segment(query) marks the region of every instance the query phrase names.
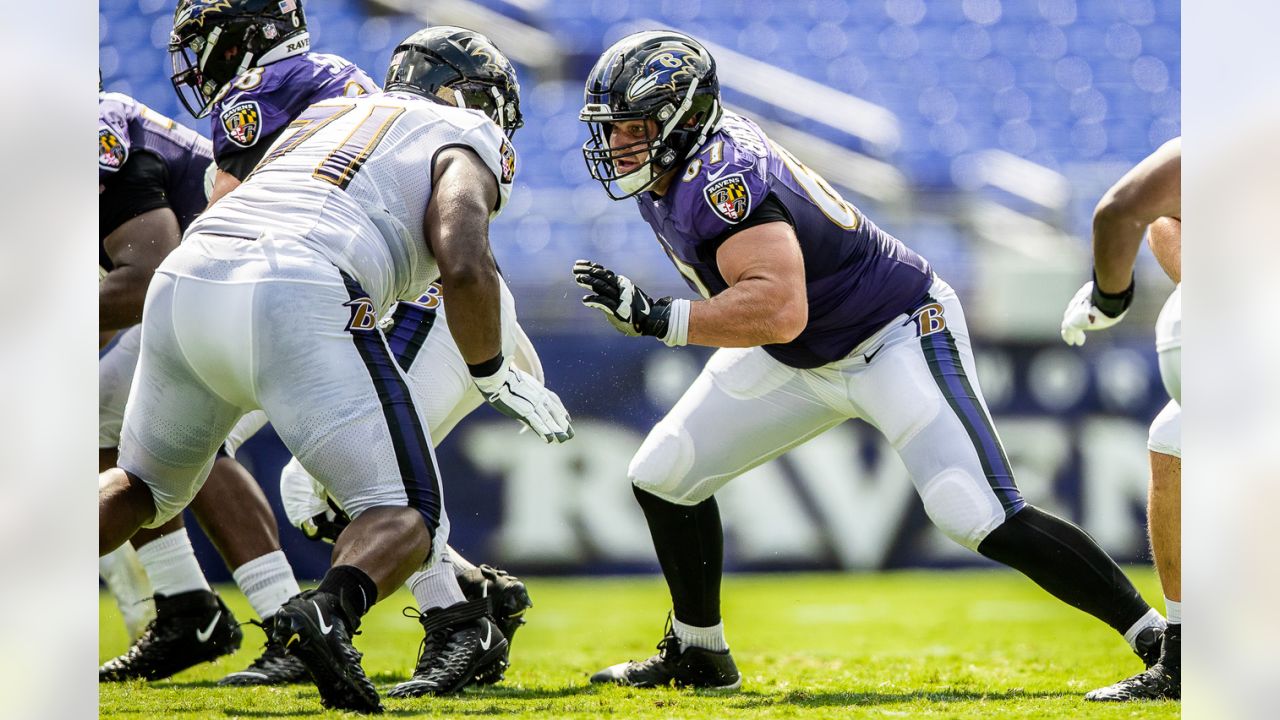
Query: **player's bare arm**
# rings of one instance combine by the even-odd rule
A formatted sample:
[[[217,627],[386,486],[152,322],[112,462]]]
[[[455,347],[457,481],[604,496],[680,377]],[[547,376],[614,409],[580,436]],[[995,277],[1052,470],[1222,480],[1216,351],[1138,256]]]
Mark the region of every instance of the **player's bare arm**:
[[[140,322],[147,289],[155,270],[167,255],[177,246],[181,233],[177,219],[170,208],[157,208],[132,218],[110,233],[102,242],[115,267],[103,278],[99,288],[99,315],[100,331],[112,331],[125,328]]]
[[[463,357],[470,366],[485,363],[501,353],[500,296],[498,271],[488,243],[489,215],[497,205],[499,196],[496,178],[472,150],[450,147],[436,157],[433,175],[434,192],[425,218],[426,234],[441,273],[441,282],[450,299],[451,332]]]
[[[803,257],[793,229],[786,222],[773,222],[752,227],[731,236],[717,251],[717,265],[730,287],[711,299],[690,303],[689,343],[715,347],[746,347],[789,342],[797,337],[807,325],[808,308]]]
[[[1166,274],[1176,283],[1181,283],[1181,223],[1179,219],[1170,217],[1162,217],[1151,224],[1148,233],[1148,244],[1153,254]]]
[[[1146,227],[1160,217],[1181,218],[1180,193],[1181,137],[1167,142],[1124,175],[1104,196],[1095,209],[1093,223],[1093,250],[1096,276],[1100,291],[1111,294],[1123,293],[1130,285],[1132,270]]]
[[[217,169],[212,189],[210,193],[209,203],[210,207],[224,196],[232,191],[241,184],[241,180],[237,178],[233,175],[219,168]]]

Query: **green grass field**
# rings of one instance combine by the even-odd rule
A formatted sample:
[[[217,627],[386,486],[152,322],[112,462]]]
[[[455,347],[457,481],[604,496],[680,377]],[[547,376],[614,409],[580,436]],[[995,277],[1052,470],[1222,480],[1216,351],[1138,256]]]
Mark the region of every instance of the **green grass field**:
[[[534,605],[516,643],[505,683],[447,699],[383,700],[388,715],[460,718],[480,716],[530,717],[817,718],[875,717],[986,718],[1177,718],[1181,709],[1176,702],[1102,706],[1082,701],[1084,692],[1138,671],[1141,664],[1112,630],[1051,598],[1009,570],[856,574],[729,576],[724,583],[724,610],[728,639],[745,680],[742,691],[727,694],[589,686],[587,676],[604,665],[650,656],[661,634],[668,600],[660,579],[527,579]],[[236,655],[185,672],[168,681],[100,686],[101,718],[314,718],[321,710],[314,687],[219,689],[215,680],[257,657],[263,637],[259,629],[246,625],[244,646]],[[382,691],[408,675],[422,635],[418,623],[399,614],[413,599],[403,591],[378,605],[366,619],[355,645],[365,653],[364,667]],[[127,648],[126,633],[109,596],[100,601],[100,657],[104,660]],[[1151,568],[1130,568],[1146,598],[1158,601],[1160,595]],[[253,616],[245,601],[232,587],[220,590],[241,621]]]

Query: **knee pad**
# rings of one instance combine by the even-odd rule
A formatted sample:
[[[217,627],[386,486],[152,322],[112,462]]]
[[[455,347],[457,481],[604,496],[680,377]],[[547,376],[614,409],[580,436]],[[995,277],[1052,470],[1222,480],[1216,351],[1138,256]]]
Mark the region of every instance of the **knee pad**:
[[[925,510],[933,524],[949,538],[967,548],[975,551],[984,538],[1005,520],[1004,510],[990,490],[984,492],[985,478],[973,478],[968,472],[950,467],[922,485],[920,491]]]
[[[1150,426],[1148,441],[1148,449],[1154,452],[1181,458],[1181,420],[1180,405],[1174,401],[1170,401],[1157,416]]]
[[[696,489],[689,476],[694,457],[693,443],[684,427],[670,423],[661,422],[651,430],[629,465],[628,477],[635,487],[669,502],[684,505],[692,505],[702,501],[706,497],[691,497]]]

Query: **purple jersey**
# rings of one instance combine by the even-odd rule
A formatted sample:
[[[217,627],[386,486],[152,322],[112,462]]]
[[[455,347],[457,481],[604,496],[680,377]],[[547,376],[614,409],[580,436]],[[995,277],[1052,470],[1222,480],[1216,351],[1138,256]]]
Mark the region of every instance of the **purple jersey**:
[[[640,212],[692,289],[704,297],[714,296],[728,288],[715,263],[719,244],[771,194],[775,197],[791,220],[804,258],[809,314],[805,330],[792,342],[763,346],[772,357],[794,368],[814,368],[841,359],[893,318],[914,308],[930,287],[932,273],[927,261],[878,227],[842,198],[821,178],[768,138],[754,122],[726,111],[720,125],[697,155],[686,164],[663,198],[644,191],[637,196]]]
[[[296,118],[305,108],[320,101],[343,96],[357,96],[379,91],[379,86],[357,66],[336,55],[307,52],[282,59],[265,66],[246,71],[229,84],[227,92],[215,102],[211,113],[213,149],[216,158],[257,146],[265,138],[271,138]]]
[[[101,184],[107,184],[136,153],[147,152],[157,156],[165,166],[165,193],[182,229],[186,228],[207,205],[205,175],[213,157],[210,142],[191,129],[153,111],[134,99],[120,93],[99,93],[99,167]]]

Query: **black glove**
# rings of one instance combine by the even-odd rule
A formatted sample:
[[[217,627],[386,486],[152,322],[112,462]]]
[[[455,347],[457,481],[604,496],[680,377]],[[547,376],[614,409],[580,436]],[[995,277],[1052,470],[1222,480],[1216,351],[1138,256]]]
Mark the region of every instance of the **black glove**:
[[[329,502],[330,510],[316,515],[302,523],[300,529],[309,540],[318,541],[334,544],[340,534],[351,522],[350,518],[330,500]]]
[[[583,305],[600,310],[616,329],[629,336],[643,335],[663,338],[667,335],[672,298],[664,297],[654,300],[625,276],[620,276],[598,264],[584,260],[577,260],[573,268],[575,283],[593,293],[582,298]]]

